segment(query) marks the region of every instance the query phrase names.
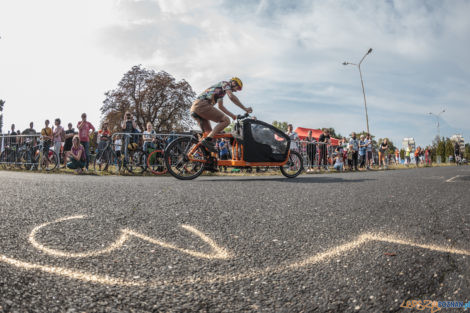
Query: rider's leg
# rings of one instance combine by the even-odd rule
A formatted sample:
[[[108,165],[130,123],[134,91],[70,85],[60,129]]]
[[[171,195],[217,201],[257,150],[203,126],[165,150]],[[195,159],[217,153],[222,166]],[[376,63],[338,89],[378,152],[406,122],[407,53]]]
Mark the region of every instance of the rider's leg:
[[[216,134],[221,133],[226,127],[230,125],[230,120],[228,116],[224,115],[217,125],[214,128],[209,134],[208,137],[209,137],[213,138]]]
[[[203,132],[210,130],[210,132],[206,138],[201,142],[203,146],[207,148],[210,152],[217,152],[213,138],[216,134],[220,133],[223,129],[229,125],[230,121],[228,117],[221,111],[209,104],[209,105],[198,106],[193,109],[192,107],[192,112],[196,113],[198,117],[197,116],[196,120],[200,119],[199,123]],[[213,121],[219,123],[212,130],[211,126],[209,121]]]

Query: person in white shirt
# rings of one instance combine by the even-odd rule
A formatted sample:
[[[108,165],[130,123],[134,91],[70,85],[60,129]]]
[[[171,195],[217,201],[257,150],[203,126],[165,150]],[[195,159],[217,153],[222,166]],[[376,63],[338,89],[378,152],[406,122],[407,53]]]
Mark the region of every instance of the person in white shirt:
[[[293,150],[298,151],[298,143],[299,139],[298,134],[293,131],[293,128],[292,124],[288,124],[287,134],[290,138],[291,140],[290,149]]]
[[[156,150],[154,142],[155,140],[155,135],[156,133],[154,129],[153,131],[153,127],[152,123],[148,122],[146,126],[147,129],[143,132],[143,141],[144,139],[143,147],[143,151],[146,152],[149,147]]]

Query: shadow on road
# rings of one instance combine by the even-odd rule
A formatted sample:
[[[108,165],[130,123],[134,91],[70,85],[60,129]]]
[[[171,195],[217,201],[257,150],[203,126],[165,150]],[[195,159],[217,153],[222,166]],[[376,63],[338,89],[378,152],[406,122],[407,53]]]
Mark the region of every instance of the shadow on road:
[[[222,182],[234,182],[241,181],[239,182],[256,181],[269,181],[293,183],[350,183],[370,181],[375,180],[370,178],[364,179],[345,179],[337,177],[300,177],[291,179],[282,177],[283,178],[259,177],[249,177],[245,178],[231,177],[225,178],[218,178],[200,179],[201,181]]]

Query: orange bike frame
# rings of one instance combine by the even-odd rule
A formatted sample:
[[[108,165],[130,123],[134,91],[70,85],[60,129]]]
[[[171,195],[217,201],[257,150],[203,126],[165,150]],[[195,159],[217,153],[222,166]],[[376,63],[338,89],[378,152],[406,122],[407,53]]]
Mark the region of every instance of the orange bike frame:
[[[282,162],[248,162],[243,160],[244,156],[244,149],[243,145],[239,144],[237,140],[230,134],[218,134],[214,136],[214,139],[223,138],[233,138],[232,151],[232,160],[220,160],[218,156],[216,156],[217,162],[217,166],[242,167],[251,167],[262,166],[260,167],[269,166],[282,166],[286,164],[289,158],[290,154],[290,149],[289,151],[286,160]],[[198,142],[188,153],[188,160],[195,162],[206,163],[209,161],[194,158],[193,156],[202,143]],[[208,135],[205,133],[203,137],[204,138]]]

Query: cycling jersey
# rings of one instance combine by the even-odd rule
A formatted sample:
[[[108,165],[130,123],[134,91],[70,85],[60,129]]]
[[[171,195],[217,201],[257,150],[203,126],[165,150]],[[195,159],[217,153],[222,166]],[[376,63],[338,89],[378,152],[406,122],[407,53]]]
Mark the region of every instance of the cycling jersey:
[[[224,81],[222,81],[210,87],[197,97],[197,99],[202,100],[209,100],[213,106],[219,99],[222,99],[225,95],[227,90],[228,90],[232,91],[232,87],[230,82]]]

